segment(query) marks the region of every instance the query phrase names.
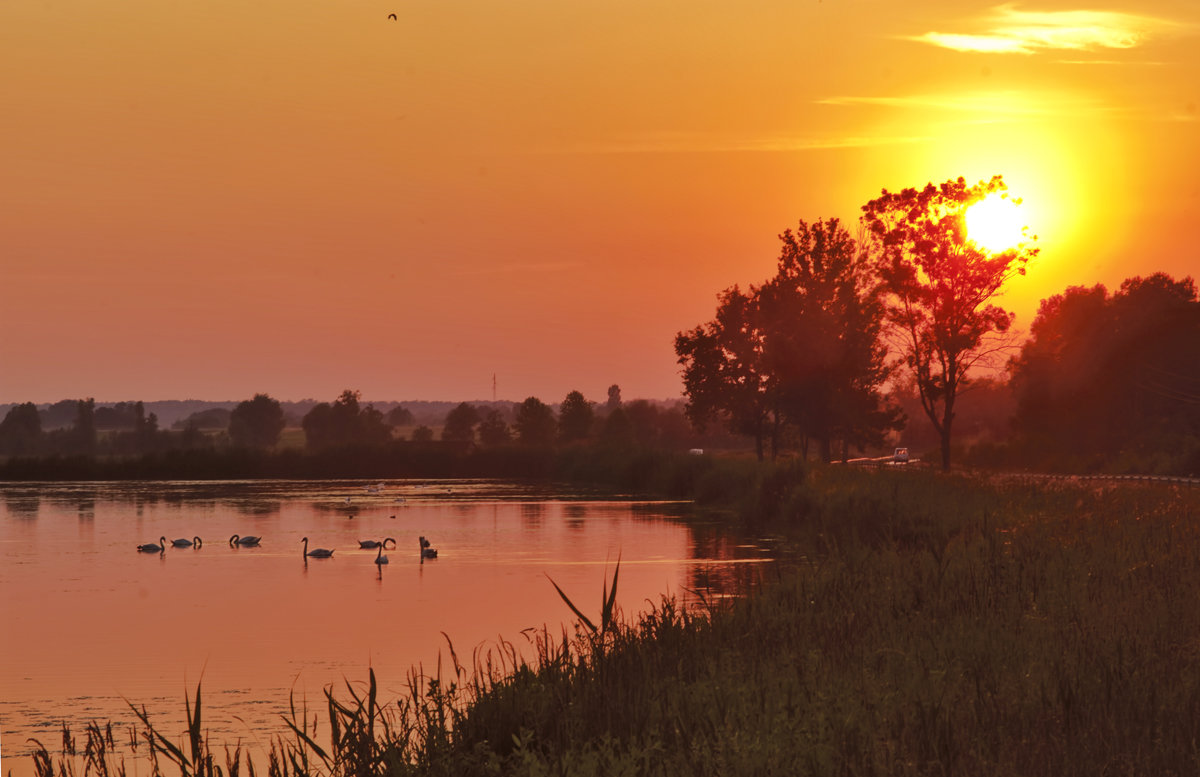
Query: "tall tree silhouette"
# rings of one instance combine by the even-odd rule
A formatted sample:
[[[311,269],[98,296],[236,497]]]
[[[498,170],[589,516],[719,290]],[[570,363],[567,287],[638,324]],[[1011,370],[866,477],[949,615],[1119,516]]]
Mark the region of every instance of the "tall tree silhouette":
[[[333,404],[321,403],[312,408],[301,421],[306,435],[306,445],[310,450],[351,445],[378,445],[392,438],[390,430],[384,422],[383,414],[372,406],[359,408],[360,392],[346,389]]]
[[[557,423],[551,408],[536,397],[529,397],[517,406],[515,413],[514,427],[516,430],[518,441],[523,444],[536,446],[549,445],[553,442]]]
[[[71,445],[71,452],[86,455],[94,455],[97,447],[97,431],[95,421],[95,399],[90,397],[86,399],[77,401],[77,410],[75,423],[70,431]]]
[[[687,397],[686,415],[698,429],[703,430],[708,422],[719,418],[724,420],[731,432],[752,437],[755,441],[756,454],[760,460],[764,458],[764,441],[769,438],[772,444],[772,457],[776,456],[782,419],[778,407],[779,395],[764,358],[764,340],[757,291],[753,286],[748,295],[735,286],[720,293],[716,319],[676,335],[674,348],[679,362],[683,367],[684,392]]]
[[[594,411],[580,391],[570,391],[560,406],[558,423],[559,437],[564,441],[580,440],[589,436],[594,419]]]
[[[42,429],[41,420],[36,405],[31,402],[16,405],[10,409],[0,424],[0,453],[8,455],[29,456],[38,453],[42,443]]]
[[[239,445],[257,448],[270,448],[276,444],[285,425],[284,413],[280,402],[265,394],[257,394],[250,400],[241,402],[231,413],[228,431],[233,442]]]
[[[443,427],[442,439],[448,441],[473,442],[475,437],[475,427],[481,419],[478,409],[469,403],[462,402],[448,413]]]
[[[1075,287],[1042,301],[1029,338],[1011,364],[1011,383],[1017,402],[1016,427],[1026,458],[1036,465],[1073,470],[1091,470],[1108,467],[1188,474],[1200,468],[1200,300],[1192,278],[1177,281],[1162,273],[1126,280],[1112,297],[1103,286]]]
[[[620,388],[618,384],[611,384],[607,391],[607,399],[605,408],[608,413],[621,407],[622,401]]]
[[[478,426],[480,442],[486,445],[501,445],[511,441],[511,432],[502,412],[496,408],[489,408],[484,414]]]
[[[888,376],[886,345],[881,340],[883,308],[871,258],[852,238],[836,218],[809,224],[801,220],[796,231],[786,230],[780,237],[782,244],[776,276],[758,290],[760,318],[764,331],[764,362],[775,380],[781,409],[805,439],[817,440],[822,460],[830,461],[835,439],[857,447],[882,443],[885,431],[898,425],[899,411],[886,408],[880,387]]]
[[[991,193],[1007,191],[1001,175],[990,180],[968,187],[963,178],[919,189],[911,188],[894,193],[884,190],[880,197],[864,205],[862,221],[874,240],[885,288],[889,294],[888,316],[905,363],[915,377],[923,409],[940,438],[942,467],[950,468],[955,402],[960,391],[968,385],[970,369],[1007,346],[1001,335],[1009,331],[1013,316],[993,302],[1007,280],[1017,274],[1024,274],[1027,262],[1038,253],[1029,242],[994,254],[969,241],[965,225],[965,210]]]

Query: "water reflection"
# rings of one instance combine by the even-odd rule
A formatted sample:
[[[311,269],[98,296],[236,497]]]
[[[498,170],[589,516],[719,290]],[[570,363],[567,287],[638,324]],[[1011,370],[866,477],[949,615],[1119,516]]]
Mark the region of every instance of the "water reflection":
[[[520,505],[520,512],[522,528],[528,531],[535,531],[541,527],[545,511],[544,504],[537,502],[529,502]]]
[[[248,501],[234,504],[234,508],[241,514],[251,517],[260,516],[267,516],[275,514],[281,511],[282,507],[282,503],[278,501]]]
[[[27,520],[37,518],[42,501],[36,496],[15,492],[5,496],[5,504],[8,514],[15,518]]]
[[[566,523],[569,528],[576,529],[582,529],[587,512],[587,508],[581,504],[567,504],[564,508],[564,513],[566,517]]]

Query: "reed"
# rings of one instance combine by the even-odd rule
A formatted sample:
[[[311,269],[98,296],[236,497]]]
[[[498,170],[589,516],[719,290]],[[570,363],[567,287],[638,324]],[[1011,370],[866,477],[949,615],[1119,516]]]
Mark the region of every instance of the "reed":
[[[866,473],[829,466],[800,474],[775,468],[755,478],[757,519],[786,535],[793,560],[740,599],[689,608],[667,597],[635,619],[624,621],[606,584],[599,627],[560,589],[577,622],[574,630],[527,632],[525,649],[506,641],[476,652],[465,668],[448,640],[447,666],[410,671],[405,696],[381,704],[372,675],[365,695],[348,686],[346,702],[327,692],[331,750],[319,746],[315,726],[293,708],[290,740],[276,739],[266,768],[269,775],[493,775],[497,774],[828,775],[1182,775],[1200,772],[1200,489],[1162,485],[1102,487],[1089,483],[981,479],[910,472]],[[203,740],[167,748],[162,738],[144,736],[149,748],[192,775],[206,760]],[[199,687],[193,717],[199,726]]]

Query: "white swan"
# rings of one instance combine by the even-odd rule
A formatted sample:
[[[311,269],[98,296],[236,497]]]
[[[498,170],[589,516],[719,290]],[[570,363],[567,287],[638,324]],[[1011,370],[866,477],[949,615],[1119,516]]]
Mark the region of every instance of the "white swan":
[[[314,548],[312,551],[308,550],[308,538],[304,537],[302,541],[304,545],[304,557],[323,558],[328,558],[332,557],[334,550],[322,548]]]
[[[191,547],[200,548],[202,543],[200,538],[198,536],[192,538],[191,540],[184,538],[176,539],[171,542],[173,547]]]
[[[376,559],[374,561],[375,564],[380,565],[388,564],[389,560],[387,556],[382,555],[383,548],[383,544],[378,545],[378,551]]]
[[[160,537],[160,544],[148,543],[144,544],[140,544],[136,547],[139,552],[152,553],[160,553],[164,552],[167,544],[165,537]]]
[[[261,537],[251,536],[242,537],[236,534],[230,538],[230,546],[258,546],[261,540]]]

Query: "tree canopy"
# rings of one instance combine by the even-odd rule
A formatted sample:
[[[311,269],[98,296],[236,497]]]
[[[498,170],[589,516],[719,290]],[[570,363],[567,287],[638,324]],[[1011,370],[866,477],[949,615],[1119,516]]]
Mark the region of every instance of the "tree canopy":
[[[475,427],[481,419],[478,409],[469,403],[462,402],[450,411],[447,416],[443,428],[442,439],[448,441],[473,442],[475,437]]]
[[[684,393],[687,397],[686,415],[702,431],[709,421],[722,418],[732,432],[753,437],[758,458],[764,458],[764,440],[771,438],[773,453],[777,448],[779,424],[778,396],[764,359],[763,328],[760,323],[757,291],[752,288],[748,295],[735,285],[721,293],[715,320],[676,335],[675,351],[683,368]]]
[[[501,445],[509,442],[512,437],[511,432],[502,412],[495,408],[489,408],[478,425],[479,441],[485,445]]]
[[[228,427],[230,438],[235,444],[254,448],[270,448],[276,444],[285,425],[284,413],[280,403],[266,394],[256,394],[253,399],[241,402],[231,413]]]
[[[8,455],[28,456],[39,452],[42,433],[41,419],[34,403],[24,403],[12,407],[0,423],[0,453]]]
[[[835,219],[800,225],[779,235],[782,245],[775,277],[745,293],[735,286],[721,294],[715,320],[676,335],[675,350],[682,365],[688,417],[701,428],[713,418],[723,418],[731,430],[754,437],[757,456],[764,456],[764,441],[769,439],[774,457],[785,425],[803,439],[817,440],[823,460],[831,459],[833,440],[856,446],[882,442],[883,434],[898,423],[898,413],[887,408],[880,388],[887,376],[886,347],[881,343],[882,308],[870,258]]]
[[[386,424],[392,427],[411,426],[415,423],[415,418],[412,412],[403,406],[398,405],[387,412],[385,418]]]
[[[898,425],[898,412],[886,409],[881,386],[889,376],[886,345],[881,342],[882,306],[870,256],[836,219],[809,224],[801,220],[796,231],[786,230],[780,237],[782,247],[776,275],[759,290],[761,322],[765,330],[765,359],[779,393],[779,405],[787,421],[806,439],[817,440],[822,460],[830,461],[835,439],[856,447],[882,443],[885,432]]]
[[[370,405],[359,408],[360,392],[346,389],[333,404],[321,403],[313,407],[301,420],[306,437],[306,446],[311,450],[353,445],[373,445],[385,442],[391,438],[391,431],[384,421],[382,413]]]
[[[1102,461],[1115,459],[1162,471],[1200,472],[1200,301],[1194,281],[1189,277],[1178,281],[1162,273],[1129,279],[1111,297],[1104,286],[1074,287],[1042,301],[1029,338],[1011,364],[1011,382],[1017,402],[1016,429],[1021,437],[1026,458],[1039,464],[1075,470],[1092,470]]]
[[[585,439],[590,434],[595,416],[594,410],[580,391],[570,391],[560,406],[558,423],[560,439],[567,442]]]
[[[1039,251],[1028,242],[994,254],[970,241],[964,218],[968,208],[988,196],[1007,191],[1001,176],[997,176],[969,187],[963,178],[893,193],[883,190],[881,196],[864,205],[862,221],[874,242],[880,276],[888,297],[887,314],[904,364],[914,376],[924,412],[940,436],[942,466],[949,469],[955,402],[960,391],[968,385],[971,368],[1002,352],[1010,343],[1001,336],[1009,331],[1013,316],[993,302],[1007,280],[1025,272],[1026,265]]]
[[[529,397],[517,406],[514,424],[519,442],[525,445],[537,446],[553,444],[557,423],[552,409],[543,402],[535,397]]]

